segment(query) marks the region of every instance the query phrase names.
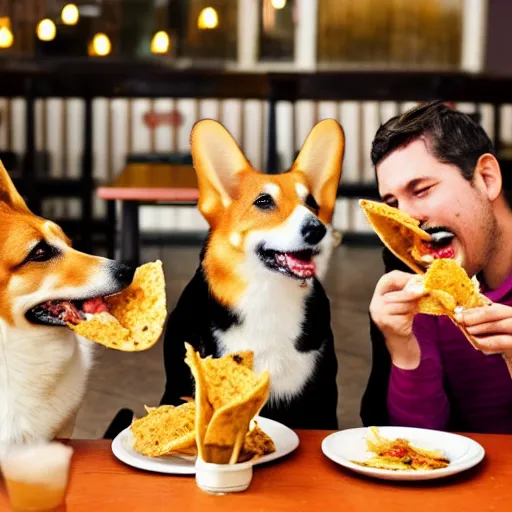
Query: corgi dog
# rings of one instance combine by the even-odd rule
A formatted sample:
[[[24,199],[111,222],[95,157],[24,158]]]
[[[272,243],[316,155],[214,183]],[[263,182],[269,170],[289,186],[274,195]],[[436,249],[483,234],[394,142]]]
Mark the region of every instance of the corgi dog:
[[[331,223],[341,174],[344,151],[344,136],[342,128],[336,121],[329,119],[317,124],[311,131],[290,170],[278,175],[263,174],[253,168],[227,130],[214,120],[200,120],[191,131],[191,148],[199,189],[198,208],[209,224],[209,235],[201,253],[198,269],[169,316],[164,339],[164,359],[167,382],[161,404],[179,405],[184,397],[193,396],[193,380],[188,366],[184,362],[185,352],[184,341],[190,344],[203,356],[218,357],[230,352],[249,350],[254,352],[254,372],[269,371],[271,384],[270,398],[260,414],[294,428],[337,429],[337,363],[330,321],[330,304],[321,282],[334,244]]]
[[[77,316],[101,311],[106,307],[102,297],[119,292],[131,283],[135,270],[107,259],[75,251],[59,226],[32,213],[16,189],[3,165],[0,163],[0,432],[0,443],[4,446],[11,443],[25,443],[71,437],[76,416],[85,393],[88,376],[93,360],[93,343],[78,337],[65,323]]]

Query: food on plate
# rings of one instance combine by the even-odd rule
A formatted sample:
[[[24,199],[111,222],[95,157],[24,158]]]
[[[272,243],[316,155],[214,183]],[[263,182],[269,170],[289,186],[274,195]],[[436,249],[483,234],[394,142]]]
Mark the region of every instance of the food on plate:
[[[208,357],[203,360],[190,344],[186,344],[186,363],[190,366],[195,382],[196,420],[196,442],[199,456],[203,461],[221,464],[233,464],[238,462],[246,436],[250,429],[251,422],[267,402],[270,391],[270,377],[268,371],[257,374],[246,365],[247,361],[239,354],[229,354],[219,358]]]
[[[354,463],[363,466],[371,468],[391,470],[404,470],[408,471],[425,470],[434,470],[443,468],[448,466],[450,462],[443,452],[436,450],[427,450],[412,445],[408,440],[400,438],[392,440],[383,438],[376,427],[370,427],[368,432],[367,441],[368,450],[376,454],[368,460],[364,461],[351,461]]]
[[[197,455],[195,424],[196,409],[194,400],[175,407],[166,405],[158,407],[146,407],[147,415],[134,420],[130,428],[134,438],[133,449],[140,454],[150,457],[174,456],[193,457]],[[275,451],[275,446],[271,438],[262,430],[257,421],[253,421],[244,441],[239,457],[237,462],[243,462],[249,460],[254,460]]]
[[[276,451],[274,442],[269,435],[264,432],[255,420],[251,422],[251,423],[248,433],[245,435],[243,444],[237,462],[244,462],[250,460],[255,460]]]
[[[157,342],[163,330],[167,314],[166,303],[165,280],[161,261],[147,263],[137,268],[132,282],[126,289],[119,293],[108,297],[96,299],[100,302],[93,310],[77,317],[66,316],[67,325],[81,336],[110,348],[130,352],[147,350]]]
[[[256,375],[252,370],[253,353],[249,351],[228,354],[220,358],[202,358],[187,345],[187,358],[197,376],[195,381],[201,383],[196,390],[196,397],[178,406],[163,405],[155,408],[146,407],[147,415],[134,420],[130,428],[134,438],[133,450],[148,457],[177,456],[197,456],[199,445],[209,459],[226,463],[233,458],[233,462],[243,462],[256,459],[275,451],[274,442],[259,426],[254,418],[264,404],[268,395],[268,374]],[[241,435],[242,441],[240,447],[236,444]],[[250,421],[246,429],[245,424],[248,417]],[[195,429],[198,424],[201,434]],[[196,442],[199,436],[201,443]]]
[[[178,406],[165,405],[158,407],[146,407],[147,415],[134,420],[130,428],[134,438],[133,449],[140,454],[151,457],[158,457],[166,455],[196,455],[195,438],[195,403],[191,401]]]

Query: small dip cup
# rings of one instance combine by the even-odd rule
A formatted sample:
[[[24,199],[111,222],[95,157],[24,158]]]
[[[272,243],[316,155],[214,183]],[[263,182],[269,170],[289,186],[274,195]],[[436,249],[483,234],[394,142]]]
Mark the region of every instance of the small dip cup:
[[[218,464],[205,462],[198,456],[196,460],[195,468],[196,472],[195,475],[197,486],[204,491],[211,494],[222,494],[240,492],[245,491],[249,486],[252,480],[253,470],[253,462],[250,461],[241,463],[231,464]]]

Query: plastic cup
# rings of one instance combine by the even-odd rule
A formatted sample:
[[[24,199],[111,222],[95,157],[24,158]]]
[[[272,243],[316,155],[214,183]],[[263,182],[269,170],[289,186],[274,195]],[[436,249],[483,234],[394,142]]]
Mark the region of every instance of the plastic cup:
[[[45,444],[23,445],[16,445],[9,448],[2,461],[2,470],[12,510],[16,512],[47,512],[61,510],[65,510],[65,501],[69,478],[70,465],[73,449],[58,442],[53,442]]]

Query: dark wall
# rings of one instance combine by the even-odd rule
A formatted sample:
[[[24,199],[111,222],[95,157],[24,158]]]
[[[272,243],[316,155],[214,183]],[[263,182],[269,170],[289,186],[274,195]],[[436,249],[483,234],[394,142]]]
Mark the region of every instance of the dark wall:
[[[494,74],[505,75],[512,75],[512,0],[488,0],[488,7],[487,46],[486,48],[484,68],[486,72]]]

